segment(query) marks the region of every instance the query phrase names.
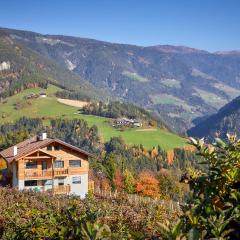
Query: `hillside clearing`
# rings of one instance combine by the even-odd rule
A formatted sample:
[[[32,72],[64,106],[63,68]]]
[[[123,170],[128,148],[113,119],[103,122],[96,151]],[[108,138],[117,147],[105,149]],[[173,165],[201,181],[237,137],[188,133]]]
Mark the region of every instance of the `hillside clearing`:
[[[199,88],[195,88],[195,90],[196,92],[192,94],[198,96],[205,102],[205,103],[211,105],[213,107],[218,108],[223,106],[227,103],[227,99],[226,99],[215,94],[211,92],[206,91]]]
[[[123,75],[124,75],[131,79],[141,82],[145,83],[143,82],[148,82],[150,81],[146,78],[137,74],[138,73],[125,71],[124,70]]]
[[[64,104],[58,101],[54,94],[54,93],[62,89],[51,85],[46,89],[36,88],[24,90],[20,93],[6,99],[5,103],[0,103],[0,114],[1,122],[12,122],[23,116],[33,118],[42,118],[47,125],[51,119],[59,118],[70,119],[78,118],[87,121],[90,126],[95,125],[98,127],[101,138],[104,142],[115,136],[121,136],[128,144],[137,145],[141,144],[150,149],[154,146],[160,145],[164,149],[170,149],[178,147],[184,147],[186,144],[186,139],[162,129],[148,130],[131,128],[123,131],[113,128],[109,123],[110,119],[103,117],[82,114],[78,112],[79,107],[75,107]],[[45,98],[40,98],[27,100],[28,104],[27,106],[17,110],[15,107],[16,103],[23,100],[25,96],[33,93],[37,94],[37,93],[45,92],[48,96]]]
[[[72,106],[75,107],[81,108],[89,104],[90,103],[85,101],[73,100],[67,99],[57,98],[57,101],[66,105]]]
[[[138,129],[135,131],[142,131],[146,132],[151,131],[157,131],[157,129],[155,128],[145,128],[143,129]]]

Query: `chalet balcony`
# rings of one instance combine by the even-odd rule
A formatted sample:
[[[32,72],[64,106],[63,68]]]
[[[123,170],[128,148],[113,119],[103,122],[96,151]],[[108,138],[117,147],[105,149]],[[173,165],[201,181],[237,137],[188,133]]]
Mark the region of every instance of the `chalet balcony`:
[[[65,176],[69,174],[69,169],[67,168],[63,169],[54,169],[54,176]]]
[[[27,168],[24,172],[24,178],[27,179],[47,179],[59,176],[67,176],[69,174],[69,170],[67,168],[65,169],[44,170],[28,169]]]
[[[69,185],[62,185],[58,186],[54,186],[52,190],[53,192],[53,194],[66,194],[70,193],[71,189],[71,186]]]
[[[52,178],[52,171],[48,170],[44,171],[40,170],[27,169],[26,171],[25,169],[24,175],[25,179],[39,179],[48,178]]]

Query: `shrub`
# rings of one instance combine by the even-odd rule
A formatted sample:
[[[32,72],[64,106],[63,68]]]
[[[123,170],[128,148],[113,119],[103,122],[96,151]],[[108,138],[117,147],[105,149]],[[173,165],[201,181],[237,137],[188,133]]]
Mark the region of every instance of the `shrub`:
[[[240,141],[235,139],[236,137],[228,135],[229,142],[225,143],[220,139],[216,139],[215,145],[208,145],[204,143],[203,139],[199,140],[191,139],[193,144],[198,150],[198,154],[204,158],[202,164],[206,165],[206,170],[200,174],[195,174],[195,177],[191,177],[191,181],[192,190],[188,202],[184,207],[184,214],[182,218],[183,225],[182,232],[195,237],[194,239],[240,239]]]

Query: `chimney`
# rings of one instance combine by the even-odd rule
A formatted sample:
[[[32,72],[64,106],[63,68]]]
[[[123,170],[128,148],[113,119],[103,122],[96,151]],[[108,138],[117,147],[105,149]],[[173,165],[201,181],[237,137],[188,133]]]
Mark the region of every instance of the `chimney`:
[[[41,133],[41,134],[37,136],[37,140],[39,141],[43,141],[43,140],[47,139],[47,133]]]
[[[42,133],[41,139],[43,140],[47,139],[47,133],[45,132],[46,133]]]
[[[18,152],[18,147],[15,145],[13,148],[13,156],[16,156]]]

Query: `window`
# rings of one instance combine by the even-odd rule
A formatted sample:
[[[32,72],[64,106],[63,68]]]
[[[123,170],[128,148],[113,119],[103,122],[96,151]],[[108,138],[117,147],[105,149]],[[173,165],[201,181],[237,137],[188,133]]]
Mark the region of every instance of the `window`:
[[[47,151],[52,151],[52,145],[48,145],[47,147]]]
[[[48,166],[47,161],[42,161],[42,170],[47,170]]]
[[[74,176],[76,177],[72,177],[72,183],[75,184],[81,184],[81,176]]]
[[[81,167],[81,160],[69,160],[69,166],[72,167]]]
[[[60,160],[56,160],[54,163],[54,168],[64,168],[64,161]]]
[[[54,145],[54,150],[59,151],[60,149],[60,145],[56,145],[55,147]]]
[[[27,187],[33,186],[37,186],[37,180],[26,180],[28,181],[24,181],[24,186]]]
[[[42,185],[46,186],[51,185],[52,185],[52,180],[42,180]]]
[[[37,168],[37,161],[27,161],[29,162],[25,162],[25,168],[28,169],[33,169]]]
[[[64,185],[64,178],[58,178],[58,184],[59,186]]]

